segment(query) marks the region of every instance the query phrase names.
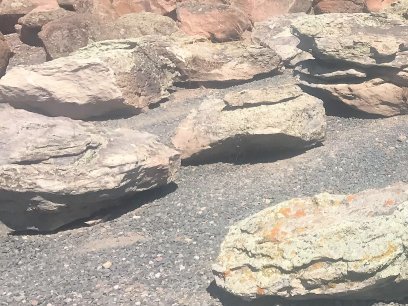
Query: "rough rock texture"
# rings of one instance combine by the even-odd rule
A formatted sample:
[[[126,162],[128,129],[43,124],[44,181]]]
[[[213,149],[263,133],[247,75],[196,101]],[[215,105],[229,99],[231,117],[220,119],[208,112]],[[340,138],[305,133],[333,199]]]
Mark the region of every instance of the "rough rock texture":
[[[304,12],[308,12],[312,5],[312,0],[249,0],[229,0],[229,3],[247,13],[252,22],[257,22],[266,20],[271,17],[285,14],[290,13]]]
[[[354,299],[367,299],[394,300],[405,297],[408,289],[407,231],[408,209],[408,185],[400,183],[380,190],[370,190],[346,196],[342,195],[320,194],[311,198],[293,199],[264,210],[232,226],[221,247],[220,253],[213,268],[217,284],[232,293],[241,297],[250,299],[269,295],[300,299],[331,297]]]
[[[146,36],[140,39],[99,42],[82,49],[70,56],[58,59],[39,65],[17,67],[11,70],[0,81],[0,102],[8,103],[16,107],[35,111],[52,116],[66,116],[76,119],[82,119],[120,113],[135,114],[151,104],[159,102],[168,97],[170,88],[176,82],[195,82],[247,80],[259,74],[271,73],[278,70],[281,60],[272,50],[258,46],[248,46],[240,42],[217,44],[182,36],[176,36],[172,38],[159,36]]]
[[[370,114],[389,116],[408,113],[408,24],[390,15],[358,14],[328,14],[316,16],[308,16],[293,23],[293,32],[301,41],[299,47],[309,52],[317,59],[302,63],[298,69],[301,79],[301,84],[320,97],[328,97],[342,102],[354,108]]]
[[[317,0],[315,5],[313,6],[313,10],[315,14],[336,13],[361,13],[365,11],[365,0]]]
[[[204,101],[197,109],[192,111],[181,123],[173,139],[173,143],[176,149],[180,151],[182,158],[194,163],[221,160],[228,158],[232,155],[251,154],[255,153],[264,154],[279,150],[296,149],[304,149],[324,140],[326,127],[325,112],[321,101],[313,97],[303,93],[301,89],[294,84],[295,80],[283,78],[277,78],[276,84],[270,88],[256,88],[227,94],[223,100],[210,98]]]
[[[116,13],[121,16],[125,14],[143,12],[152,12],[158,14],[168,14],[176,9],[176,3],[181,0],[120,0],[112,0],[112,6]]]
[[[18,24],[21,25],[20,34],[19,32],[21,41],[27,44],[35,46],[41,46],[42,44],[41,40],[39,39],[38,34],[43,26],[49,22],[54,20],[58,20],[64,17],[74,15],[74,13],[61,8],[44,9],[42,6],[33,10],[29,13],[23,17],[18,20]]]
[[[408,20],[408,0],[399,0],[395,2],[394,2],[383,10],[383,11],[387,13],[396,15],[403,19],[404,20]]]
[[[281,57],[285,65],[293,67],[300,61],[313,57],[307,52],[303,51],[297,47],[300,41],[296,36],[291,33],[291,26],[294,21],[301,20],[307,16],[303,13],[297,14],[290,14],[279,16],[269,18],[267,21],[259,22],[255,23],[252,33],[252,40],[253,42],[272,49]]]
[[[0,168],[2,174],[0,178],[0,220],[13,229],[18,230],[34,229],[41,231],[49,231],[80,218],[86,217],[100,209],[115,205],[115,199],[167,184],[174,180],[179,166],[179,156],[176,151],[165,146],[157,141],[156,137],[151,134],[127,129],[106,129],[66,118],[52,118],[0,105],[0,127],[3,136],[0,145]]]
[[[392,4],[396,2],[396,0],[366,0],[365,3],[368,10],[368,11],[373,12],[378,12],[383,10],[390,6]]]
[[[247,29],[251,27],[251,22],[245,13],[235,7],[213,1],[214,2],[210,2],[199,0],[190,0],[183,2],[177,6],[177,19],[179,20],[181,29],[188,34],[193,35],[199,35],[218,42],[238,40]]]
[[[169,35],[178,31],[177,25],[171,18],[151,13],[142,13],[128,14],[112,21],[102,19],[88,13],[83,13],[70,16],[51,22],[44,26],[39,35],[49,55],[49,57],[53,59],[65,56],[87,45],[92,42],[106,40],[131,38],[135,38],[146,35]]]
[[[4,36],[0,33],[0,76],[1,78],[4,74],[6,70],[9,63],[9,60],[11,56],[11,51],[6,40]]]
[[[12,33],[14,34],[9,34],[5,36],[6,41],[10,47],[12,54],[12,56],[9,61],[9,65],[7,67],[7,71],[14,67],[18,65],[26,65],[39,64],[45,62],[47,56],[44,48],[40,47],[30,46],[22,43],[17,33]]]

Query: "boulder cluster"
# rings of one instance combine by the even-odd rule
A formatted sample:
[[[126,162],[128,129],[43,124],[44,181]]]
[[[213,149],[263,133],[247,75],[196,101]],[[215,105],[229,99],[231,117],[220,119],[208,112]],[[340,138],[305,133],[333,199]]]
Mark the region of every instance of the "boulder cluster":
[[[47,232],[120,203],[120,199],[175,182],[181,165],[227,161],[233,156],[250,154],[271,155],[280,152],[301,152],[324,142],[326,131],[326,103],[337,103],[366,115],[385,117],[408,114],[408,0],[358,0],[69,0],[0,0],[0,132],[0,221],[15,231],[33,230]],[[233,226],[224,241],[213,269],[217,285],[246,300],[271,295],[298,299],[330,296],[339,297],[391,299],[405,297],[408,290],[407,230],[408,210],[408,186],[402,183],[377,191],[371,190],[351,195],[320,194],[314,197],[290,200],[265,210]],[[199,105],[188,106],[184,113],[172,117],[175,123],[168,141],[160,134],[154,135],[141,128],[106,128],[104,121],[150,114],[154,108],[161,107],[165,113],[168,100],[176,100],[177,93],[188,93],[188,88],[213,88],[200,97]],[[269,78],[268,88],[252,81]],[[234,86],[245,83],[246,89]]]

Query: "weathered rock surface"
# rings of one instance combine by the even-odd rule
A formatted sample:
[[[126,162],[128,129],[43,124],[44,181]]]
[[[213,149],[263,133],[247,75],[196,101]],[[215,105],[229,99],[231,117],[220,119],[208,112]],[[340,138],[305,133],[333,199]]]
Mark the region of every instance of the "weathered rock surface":
[[[245,13],[233,6],[214,1],[209,2],[200,0],[191,0],[183,2],[177,6],[177,19],[179,20],[181,29],[188,34],[193,35],[199,35],[215,41],[221,42],[228,41],[239,40],[244,32],[251,27],[251,22]]]
[[[0,76],[1,78],[4,74],[7,68],[11,55],[11,51],[6,40],[4,36],[0,33]]]
[[[333,195],[325,193],[308,198],[290,200],[264,210],[232,226],[221,246],[221,250],[213,269],[217,284],[231,293],[247,299],[251,299],[263,296],[279,296],[287,298],[300,299],[333,298],[394,300],[405,297],[408,290],[408,262],[406,250],[408,238],[407,226],[408,214],[408,185],[402,183],[383,189],[366,191],[350,195]]]
[[[408,0],[399,0],[394,2],[388,6],[383,10],[384,12],[398,16],[404,20],[408,20]]]
[[[292,34],[291,29],[291,25],[296,21],[306,17],[305,13],[300,13],[296,14],[289,14],[280,16],[272,17],[265,21],[255,23],[252,33],[252,40],[253,42],[272,49],[281,57],[285,65],[293,67],[299,62],[312,57],[308,52],[303,51],[297,47],[300,42],[299,38]]]
[[[9,61],[9,65],[7,67],[7,71],[14,67],[18,65],[26,65],[39,64],[45,62],[47,56],[44,48],[40,47],[30,46],[22,43],[17,32],[12,34],[5,35],[5,38],[9,46],[12,53],[12,56]]]
[[[180,124],[173,139],[173,143],[176,149],[180,151],[182,158],[194,163],[227,159],[243,154],[265,154],[280,150],[295,149],[304,149],[324,140],[326,123],[325,118],[325,112],[321,101],[302,92],[300,88],[294,85],[295,80],[285,77],[277,76],[275,87],[267,88],[256,88],[238,92],[231,92],[222,99],[207,98],[197,109],[192,111]]]
[[[264,21],[270,18],[270,17],[282,15],[289,13],[308,12],[312,5],[313,0],[289,0],[291,1],[283,0],[229,0],[229,3],[247,13],[251,20],[251,21],[255,22]]]
[[[292,24],[293,32],[300,40],[299,47],[311,53],[315,59],[308,62],[302,62],[297,69],[301,78],[301,84],[309,88],[319,97],[328,96],[364,112],[377,115],[390,116],[408,113],[408,24],[392,15],[358,14],[327,14],[316,16],[306,16],[301,20],[297,20]]]
[[[365,0],[317,0],[315,5],[313,6],[313,10],[315,14],[338,13],[361,13],[365,11]]]
[[[280,59],[271,49],[258,46],[248,46],[241,42],[221,44],[213,44],[205,40],[199,40],[182,36],[169,37],[153,36],[146,36],[141,39],[108,41],[93,44],[67,57],[61,58],[39,65],[16,67],[8,72],[0,81],[0,102],[8,103],[16,107],[35,111],[52,116],[65,116],[76,119],[83,119],[112,114],[118,112],[132,114],[139,112],[150,104],[159,102],[169,96],[169,89],[176,82],[199,82],[245,80],[250,79],[259,74],[270,73],[279,69]]]
[[[33,10],[23,17],[18,20],[18,24],[21,25],[20,34],[19,32],[21,41],[27,44],[35,46],[40,46],[42,45],[41,41],[38,36],[38,34],[41,30],[44,25],[54,20],[58,20],[64,17],[74,15],[74,13],[61,8],[46,8],[40,7]]]
[[[368,11],[373,12],[378,12],[383,10],[390,6],[392,4],[396,2],[396,0],[366,0],[365,3],[368,10]]]
[[[115,200],[142,191],[165,185],[174,180],[179,166],[179,155],[176,151],[165,146],[158,142],[155,136],[142,132],[120,128],[112,130],[65,118],[51,118],[2,105],[0,111],[0,128],[3,137],[0,146],[0,220],[14,230],[23,230],[32,229],[42,231],[51,231],[75,220],[86,217],[101,209],[116,205]]]
[[[76,14],[56,20],[45,25],[39,35],[49,55],[49,57],[53,59],[65,56],[95,41],[135,38],[147,35],[171,35],[179,30],[176,23],[171,18],[151,13],[140,13],[128,14],[114,20],[105,20],[89,13]]]

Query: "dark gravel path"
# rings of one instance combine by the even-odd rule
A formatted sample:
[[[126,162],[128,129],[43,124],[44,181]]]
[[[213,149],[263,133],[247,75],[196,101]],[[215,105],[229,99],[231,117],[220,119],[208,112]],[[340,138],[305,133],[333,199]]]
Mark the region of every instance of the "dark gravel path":
[[[408,115],[385,119],[353,119],[328,117],[328,135],[324,145],[293,157],[274,161],[277,157],[264,158],[256,163],[248,163],[240,157],[236,160],[238,164],[214,164],[192,167],[183,167],[176,185],[159,192],[145,194],[142,200],[130,199],[122,209],[107,212],[108,221],[89,227],[76,227],[48,235],[8,235],[0,229],[0,305],[222,305],[234,306],[242,304],[221,293],[212,284],[211,265],[218,251],[219,246],[230,225],[270,205],[292,197],[310,195],[321,192],[345,193],[383,186],[402,180],[408,182],[408,141],[400,136],[408,136]],[[99,124],[131,125],[145,119],[141,118]],[[372,305],[373,302],[352,302],[343,305]],[[310,302],[295,305],[324,305],[325,303]],[[342,303],[327,302],[326,305],[342,305]],[[165,125],[158,128],[166,129]]]

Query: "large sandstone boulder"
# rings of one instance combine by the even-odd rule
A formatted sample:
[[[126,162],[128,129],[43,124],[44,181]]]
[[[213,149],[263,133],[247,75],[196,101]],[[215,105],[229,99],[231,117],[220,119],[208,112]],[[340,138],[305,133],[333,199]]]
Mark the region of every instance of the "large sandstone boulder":
[[[0,145],[0,220],[14,230],[28,230],[51,231],[80,218],[84,218],[101,209],[116,205],[119,198],[168,184],[174,180],[179,166],[179,153],[158,142],[155,136],[134,130],[122,129],[107,129],[90,124],[65,118],[51,118],[2,105],[0,109],[0,128],[3,138]]]
[[[396,300],[406,297],[408,290],[408,260],[406,251],[408,239],[407,221],[408,217],[408,185],[402,183],[383,189],[366,191],[350,195],[333,195],[325,193],[313,197],[289,200],[264,210],[232,226],[222,244],[220,253],[213,267],[215,278],[218,285],[231,293],[246,299],[252,299],[265,296],[278,296],[293,299],[342,298],[360,300]]]
[[[11,56],[11,51],[7,42],[4,36],[0,33],[0,76],[1,78],[4,74],[6,70],[9,63],[9,60]]]
[[[225,95],[224,99],[209,98],[202,103],[199,108],[192,111],[181,123],[173,139],[173,143],[176,149],[180,151],[183,160],[194,163],[221,160],[228,160],[235,156],[244,156],[256,153],[264,156],[275,151],[293,149],[304,149],[324,140],[326,123],[325,118],[325,112],[321,101],[302,92],[300,88],[294,85],[294,80],[285,76],[277,76],[273,86],[269,88],[253,88],[237,92],[233,91]]]
[[[50,8],[38,7],[30,12],[26,15],[18,20],[18,23],[21,27],[19,31],[21,41],[27,44],[35,46],[41,46],[42,44],[41,40],[39,39],[38,34],[41,30],[44,25],[54,20],[58,20],[64,17],[74,15],[74,13],[61,8]]]
[[[193,35],[199,35],[218,42],[239,40],[244,32],[252,25],[246,14],[242,11],[233,6],[214,1],[193,0],[189,0],[183,2],[177,6],[177,19],[179,20],[181,29],[188,34]]]
[[[311,8],[313,0],[251,0],[250,0],[229,0],[230,4],[240,9],[244,12],[247,13],[252,22],[257,22],[264,21],[270,18],[270,17],[283,15],[289,13],[308,12]]]
[[[272,17],[265,21],[255,23],[252,33],[252,41],[256,43],[274,50],[282,59],[285,65],[292,67],[296,65],[299,62],[313,57],[309,53],[297,48],[300,42],[299,38],[292,34],[291,29],[293,22],[300,20],[306,17],[306,14],[302,13],[295,13]]]
[[[408,113],[408,70],[407,66],[408,58],[408,24],[401,20],[390,15],[358,14],[327,14],[316,16],[307,16],[301,20],[297,20],[292,24],[293,32],[300,40],[299,47],[313,55],[315,60],[304,62],[297,69],[301,78],[301,84],[310,89],[319,97],[330,97],[334,100],[338,100],[354,108],[367,113],[384,116],[390,116]]]
[[[151,13],[140,13],[128,14],[114,20],[105,20],[89,13],[75,14],[47,23],[39,34],[39,36],[50,58],[54,59],[65,56],[87,45],[92,42],[106,40],[133,38],[149,35],[170,35],[178,31],[177,24],[171,18]]]
[[[364,12],[366,8],[365,4],[365,0],[317,0],[313,6],[313,10],[315,14],[336,13],[360,13]]]
[[[16,107],[35,111],[52,116],[65,116],[76,119],[82,119],[120,113],[134,114],[153,104],[161,101],[169,96],[169,90],[175,82],[184,83],[247,80],[257,75],[278,71],[281,59],[270,49],[258,46],[248,46],[240,42],[221,44],[213,44],[205,40],[199,40],[182,36],[169,37],[155,36],[146,36],[141,39],[108,41],[93,44],[71,55],[38,65],[16,67],[8,72],[0,81],[0,103],[8,103]]]

